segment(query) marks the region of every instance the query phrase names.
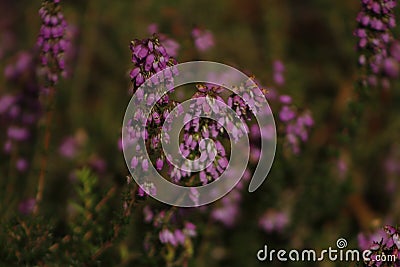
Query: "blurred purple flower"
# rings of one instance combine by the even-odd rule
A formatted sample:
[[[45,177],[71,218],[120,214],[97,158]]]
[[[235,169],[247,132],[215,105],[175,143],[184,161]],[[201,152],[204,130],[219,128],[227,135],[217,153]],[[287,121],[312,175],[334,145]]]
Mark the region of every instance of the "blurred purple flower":
[[[153,219],[154,218],[154,214],[150,207],[148,205],[143,208],[144,220],[146,223],[150,223]]]
[[[103,174],[106,172],[107,168],[107,164],[105,160],[99,156],[97,155],[92,155],[94,156],[90,157],[88,164],[95,172],[99,174]]]
[[[204,52],[208,50],[212,47],[214,46],[214,39],[213,35],[210,31],[206,30],[203,30],[198,28],[194,28],[192,31],[192,36],[194,39],[195,45],[197,49],[201,52]]]
[[[19,212],[24,215],[28,215],[32,213],[34,208],[36,204],[36,200],[33,198],[29,198],[25,200],[24,200],[19,204],[18,209]]]
[[[23,141],[28,139],[29,135],[29,131],[25,128],[13,126],[12,126],[8,128],[7,135],[10,139],[18,141]]]
[[[231,227],[235,224],[239,211],[237,205],[232,204],[224,205],[220,207],[213,210],[211,214],[211,215],[213,219],[222,223],[227,227]],[[224,196],[227,197],[229,196]]]
[[[396,60],[393,58],[386,58],[383,62],[383,70],[386,75],[390,78],[394,78],[398,77],[399,73],[399,64],[400,62]]]
[[[60,155],[66,158],[71,159],[75,157],[77,153],[78,148],[78,144],[75,138],[73,137],[66,137],[62,142],[59,148],[59,151]]]
[[[259,225],[261,229],[268,233],[275,232],[280,232],[288,225],[289,221],[289,219],[287,213],[281,211],[269,210],[265,213],[263,214],[259,220]]]
[[[178,245],[178,241],[176,239],[174,235],[171,231],[167,229],[163,229],[159,234],[159,239],[162,244],[164,244],[168,243],[174,246],[176,246]]]
[[[196,229],[196,225],[190,222],[185,222],[183,231],[185,235],[191,237],[195,237],[197,234]]]
[[[291,108],[287,106],[283,106],[279,114],[279,117],[282,122],[287,122],[295,118],[296,114],[295,113]]]
[[[344,178],[346,175],[348,171],[348,166],[345,160],[344,160],[340,158],[339,160],[338,158],[337,165],[337,169],[339,174],[339,178]]]
[[[23,158],[19,158],[16,163],[16,167],[18,171],[23,172],[25,172],[26,171],[28,167],[28,163],[26,159]]]
[[[13,105],[15,101],[15,97],[11,95],[7,95],[7,94],[0,97],[0,115],[1,115],[7,111]]]
[[[284,75],[285,67],[282,61],[278,60],[275,60],[273,64],[273,78],[275,83],[280,86],[284,85],[285,81]]]
[[[186,238],[185,234],[181,231],[183,230],[176,229],[174,232],[174,234],[175,240],[176,240],[178,244],[184,245]]]
[[[189,196],[190,198],[193,202],[195,206],[198,206],[199,204],[199,194],[198,190],[194,187],[190,187],[190,194]]]
[[[25,71],[31,67],[32,59],[32,55],[29,53],[24,51],[19,53],[16,61],[15,64],[10,64],[5,67],[4,74],[6,78],[10,80],[17,79],[18,77],[23,75]]]

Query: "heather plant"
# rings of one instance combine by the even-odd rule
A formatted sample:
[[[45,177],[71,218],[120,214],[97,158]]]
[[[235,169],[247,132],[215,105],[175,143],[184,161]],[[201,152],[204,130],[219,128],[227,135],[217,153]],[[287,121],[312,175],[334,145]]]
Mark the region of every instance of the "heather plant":
[[[0,2],[0,127],[0,266],[251,266],[399,266],[399,143],[399,49],[398,4],[396,0],[324,1],[218,1],[192,2],[179,0],[173,3],[154,1],[141,2],[77,1],[42,0],[42,4],[28,1]],[[347,240],[345,249],[371,250],[370,260],[309,262],[297,261],[260,261],[256,253],[266,245],[270,249],[313,249],[320,251],[330,246],[336,249],[339,238]],[[173,88],[183,74],[179,63],[194,61],[219,61],[248,74],[248,80],[230,87],[224,83],[238,78],[230,72],[212,72],[206,77],[219,83],[200,81]],[[250,154],[243,173],[231,172],[230,180],[242,177],[229,192],[217,201],[203,205],[204,197],[200,187],[215,184],[231,166],[235,155],[246,153],[246,147],[234,146],[244,136],[248,137]],[[263,143],[273,141],[276,135],[277,144],[268,150],[276,155],[266,180],[253,193],[249,192],[257,167],[269,165],[263,159]],[[165,188],[151,180],[156,173],[174,185],[190,187],[187,196],[177,196],[176,206],[158,201]],[[275,123],[261,126],[257,116],[272,114]],[[177,140],[177,157],[163,146]],[[382,254],[397,257],[394,261],[378,261]],[[179,131],[172,122],[181,120],[185,122]],[[182,199],[187,200],[188,206],[180,207]],[[166,87],[169,91],[154,101]],[[207,162],[207,166],[199,171],[197,167]],[[270,107],[262,106],[264,97]],[[223,114],[228,107],[233,113]]]

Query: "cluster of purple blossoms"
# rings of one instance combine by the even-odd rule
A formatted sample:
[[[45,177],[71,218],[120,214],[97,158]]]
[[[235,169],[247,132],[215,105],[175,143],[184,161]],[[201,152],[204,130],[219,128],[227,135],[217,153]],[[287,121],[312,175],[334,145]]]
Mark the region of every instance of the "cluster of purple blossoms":
[[[280,121],[284,123],[285,133],[285,138],[287,143],[291,149],[294,154],[298,154],[300,151],[300,143],[308,141],[308,133],[309,129],[313,126],[314,122],[309,112],[298,113],[295,108],[291,106],[292,100],[290,96],[286,95],[282,95],[278,98],[282,105],[281,109],[279,113],[279,117]]]
[[[198,84],[197,87],[198,91],[191,98],[198,100],[190,106],[191,111],[185,114],[185,121],[187,122],[184,127],[184,132],[183,141],[180,145],[180,149],[183,156],[191,160],[199,159],[202,163],[211,161],[214,157],[213,163],[208,165],[206,169],[199,172],[199,182],[204,185],[214,180],[218,179],[225,170],[228,165],[228,160],[225,149],[221,142],[217,139],[222,138],[224,133],[222,125],[217,120],[201,118],[198,116],[202,113],[213,113],[212,108],[216,108],[218,106],[217,102],[210,105],[209,101],[216,101],[225,102],[219,94],[224,90],[220,87],[209,84]],[[169,174],[172,179],[176,182],[178,182],[184,177],[189,177],[192,175],[188,171],[175,167],[171,167]],[[208,138],[212,139],[215,145],[216,151],[214,151],[204,142],[200,141]],[[214,156],[213,152],[216,152]]]
[[[358,239],[359,247],[363,250],[369,250],[373,253],[369,257],[371,261],[365,262],[365,266],[372,266],[376,267],[385,266],[400,266],[400,229],[389,225],[388,225],[383,228],[385,229],[380,229],[376,232],[370,235],[366,235],[361,233],[359,234]],[[388,260],[389,256],[393,255],[394,261],[380,261],[378,256],[385,255]],[[391,265],[384,265],[389,264]]]
[[[154,236],[149,233],[146,238],[144,245],[146,250],[150,251],[152,247],[156,246],[159,247],[159,243],[175,248],[182,247],[186,250],[190,250],[192,245],[190,244],[192,243],[191,239],[197,236],[196,225],[190,222],[185,220],[182,222],[176,215],[176,213],[169,213],[172,211],[163,210],[157,211],[153,211],[148,205],[143,208],[144,221],[147,223],[152,225],[154,229],[158,232],[158,238],[155,239]],[[170,221],[174,221],[174,225],[181,225],[181,227],[172,226]]]
[[[198,28],[194,28],[192,31],[192,36],[194,40],[195,45],[199,52],[204,52],[208,50],[214,46],[214,38],[212,33],[208,30],[203,30]]]
[[[69,47],[69,42],[66,37],[67,23],[62,12],[61,11],[60,0],[44,0],[41,9],[40,7],[39,13],[42,23],[37,41],[37,45],[41,51],[40,60],[43,67],[43,74],[51,87],[58,82],[60,74],[64,77],[66,75],[65,68],[65,53]]]
[[[294,154],[299,154],[301,143],[307,141],[309,137],[309,132],[314,123],[312,116],[310,111],[299,112],[299,109],[293,105],[291,96],[279,93],[275,88],[271,87],[263,91],[265,97],[271,105],[275,106],[275,109],[280,110],[279,115],[279,120],[283,125],[277,128],[278,130],[284,138],[286,144]],[[268,137],[273,135],[274,130],[271,126],[261,129],[256,125],[252,125],[250,129],[250,136],[253,141],[251,146],[252,152],[250,159],[251,163],[258,160],[260,154],[260,150],[256,141],[262,136]],[[277,87],[284,85],[285,81],[284,73],[285,67],[281,60],[275,60],[273,64],[273,79]],[[260,83],[255,80],[253,81],[257,84]]]
[[[131,42],[130,47],[132,54],[132,62],[134,65],[133,69],[130,72],[130,77],[132,81],[133,85],[133,93],[148,79],[155,74],[162,70],[166,69],[167,67],[175,65],[177,62],[173,57],[169,55],[165,47],[161,43],[157,35],[153,35],[152,37],[147,39],[141,40],[136,39]],[[164,73],[165,78],[172,78],[173,73]],[[152,80],[153,84],[158,84],[158,81],[153,81]]]
[[[240,205],[242,201],[242,192],[245,187],[245,183],[246,183],[250,180],[251,174],[249,169],[246,169],[245,173],[244,173],[242,178],[234,188],[225,196],[221,200],[216,203],[211,212],[211,218],[216,221],[221,223],[227,227],[233,227],[236,223],[239,217],[240,213]]]
[[[0,125],[6,134],[3,138],[3,150],[6,154],[10,154],[17,149],[19,143],[26,142],[33,139],[36,128],[36,124],[42,113],[42,107],[38,99],[40,87],[35,78],[35,66],[32,55],[26,52],[21,52],[18,56],[15,64],[8,65],[5,70],[5,77],[11,84],[15,84],[22,88],[20,92],[13,94],[6,94],[0,97]],[[28,161],[22,154],[20,149],[19,157],[16,161],[16,168],[20,171],[26,171],[28,167]]]
[[[141,139],[144,141],[146,147],[142,148],[138,143],[136,146],[136,154],[132,157],[130,167],[134,170],[140,163],[143,171],[147,172],[151,163],[142,153],[146,150],[150,152],[154,165],[159,172],[167,165],[170,165],[163,152],[161,141],[162,127],[176,103],[170,99],[168,93],[162,96],[152,108],[150,114],[146,117],[143,110],[140,105],[152,106],[155,99],[160,92],[157,91],[165,85],[169,88],[173,83],[173,78],[177,73],[175,68],[167,68],[176,64],[176,60],[168,54],[166,49],[160,42],[159,38],[154,34],[151,38],[140,40],[135,40],[131,42],[130,47],[132,54],[132,59],[133,67],[129,74],[132,82],[133,92],[138,100],[140,101],[133,117],[125,130],[129,133],[130,138],[129,142],[136,143]],[[138,192],[139,196],[145,196],[147,192],[151,192],[152,195],[156,193],[156,188],[151,184],[144,182]],[[160,81],[159,78],[153,75],[161,71],[165,81]],[[144,131],[140,130],[139,124],[140,125],[147,125]]]
[[[233,95],[229,96],[227,103],[229,107],[231,107],[241,119],[251,120],[251,111],[249,107],[243,99],[239,96],[235,94],[231,94]]]
[[[186,222],[183,229],[179,229],[171,230],[167,228],[163,228],[159,233],[159,239],[162,244],[169,244],[175,247],[179,246],[180,245],[184,246],[188,238],[194,237],[197,235],[196,231],[196,227],[193,223],[187,222]]]
[[[362,78],[363,84],[375,87],[380,86],[386,88],[390,86],[390,79],[397,77],[399,74],[400,52],[400,45],[398,41],[393,39],[392,30],[396,25],[396,22],[394,13],[394,9],[397,3],[397,0],[361,0],[361,10],[357,17],[358,27],[353,33],[358,39],[358,50],[360,51],[359,64],[365,68],[365,77]]]

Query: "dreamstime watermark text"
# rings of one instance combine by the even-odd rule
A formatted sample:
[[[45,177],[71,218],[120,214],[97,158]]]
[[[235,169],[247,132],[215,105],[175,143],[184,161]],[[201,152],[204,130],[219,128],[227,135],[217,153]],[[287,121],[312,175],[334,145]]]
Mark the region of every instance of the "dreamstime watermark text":
[[[365,250],[361,251],[356,249],[346,249],[347,245],[347,240],[343,238],[339,238],[336,243],[336,248],[330,247],[319,251],[312,249],[306,249],[300,250],[294,249],[290,250],[280,249],[269,249],[267,245],[263,245],[265,246],[257,252],[257,259],[260,261],[270,261],[268,262],[277,261],[284,262],[288,261],[297,262],[316,262],[328,260],[334,262],[338,261],[343,262],[357,262],[361,260],[365,262],[375,261],[376,262],[395,262],[397,259],[396,255],[375,254],[373,258],[371,257],[373,252],[370,250]]]

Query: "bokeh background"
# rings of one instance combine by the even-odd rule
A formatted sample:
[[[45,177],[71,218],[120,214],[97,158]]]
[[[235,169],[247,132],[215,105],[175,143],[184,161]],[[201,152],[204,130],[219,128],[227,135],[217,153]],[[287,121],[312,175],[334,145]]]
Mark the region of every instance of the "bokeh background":
[[[279,139],[275,162],[267,180],[257,192],[250,194],[243,190],[237,213],[232,214],[235,222],[232,226],[213,219],[208,212],[222,203],[215,203],[204,209],[185,211],[184,218],[196,224],[198,234],[193,240],[193,254],[186,266],[264,266],[270,264],[276,266],[355,266],[355,263],[278,263],[258,262],[256,252],[266,244],[272,248],[310,248],[321,249],[336,245],[336,240],[341,237],[348,240],[350,248],[357,248],[359,233],[373,233],[387,223],[396,225],[399,219],[400,203],[399,101],[400,95],[398,80],[393,81],[389,89],[370,88],[369,97],[359,100],[363,108],[354,135],[348,137],[344,121],[352,115],[348,107],[351,100],[357,101],[356,90],[359,79],[357,40],[352,33],[357,26],[356,17],[360,9],[360,1],[307,0],[189,1],[108,1],[102,0],[78,1],[70,0],[61,2],[65,17],[69,24],[68,34],[72,44],[68,62],[68,74],[57,86],[53,108],[52,134],[48,155],[46,179],[41,217],[45,223],[52,224],[54,237],[63,237],[76,212],[70,202],[75,199],[76,170],[87,167],[99,177],[95,192],[102,195],[111,187],[116,187],[115,197],[108,203],[109,209],[99,227],[107,229],[114,216],[113,211],[121,207],[120,195],[126,186],[128,171],[118,144],[121,133],[122,119],[129,100],[131,59],[130,40],[150,37],[149,26],[158,26],[158,32],[177,42],[177,61],[208,60],[228,64],[254,76],[262,86],[291,96],[297,108],[311,111],[314,122],[309,137],[297,155],[285,149],[283,137]],[[30,221],[34,216],[20,206],[35,197],[42,149],[40,121],[30,141],[21,146],[18,153],[25,154],[28,166],[22,171],[17,168],[15,156],[2,153],[0,157],[1,224],[6,225],[17,217]],[[0,1],[0,71],[5,74],[8,66],[14,66],[23,53],[37,53],[35,46],[41,22],[38,13],[40,1],[21,1]],[[167,266],[156,251],[150,256],[146,251],[144,242],[149,233],[157,236],[151,225],[144,223],[143,207],[147,205],[161,206],[151,199],[145,199],[135,204],[130,221],[123,236],[98,259],[97,264],[104,266]],[[22,81],[10,81],[6,75],[0,75],[0,95],[17,93],[33,77],[21,75]],[[199,50],[192,34],[194,27],[212,33],[213,45],[204,51]],[[284,64],[284,83],[278,85],[274,79],[274,64],[277,60]],[[0,140],[6,140],[6,120],[2,118]],[[262,220],[266,216],[273,226],[262,227]],[[191,94],[182,92],[181,98],[189,98]],[[77,246],[75,250],[86,250]],[[400,32],[396,27],[395,36]]]

